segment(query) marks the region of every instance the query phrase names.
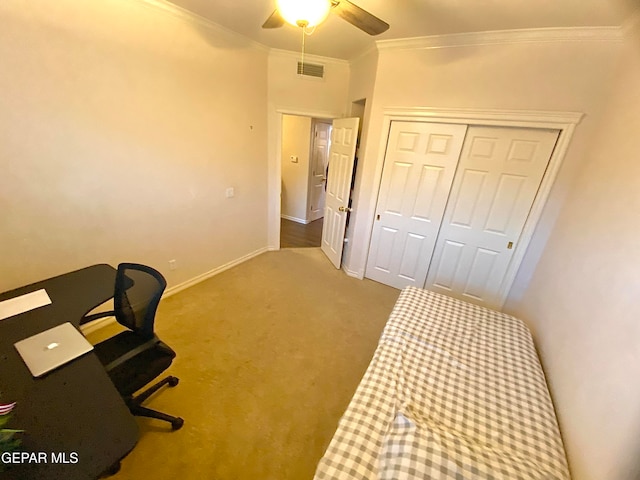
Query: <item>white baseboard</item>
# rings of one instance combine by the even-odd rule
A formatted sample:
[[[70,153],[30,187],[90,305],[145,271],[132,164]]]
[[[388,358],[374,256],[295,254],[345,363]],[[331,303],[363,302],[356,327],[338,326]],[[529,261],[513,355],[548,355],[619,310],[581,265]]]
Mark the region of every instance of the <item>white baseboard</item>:
[[[179,292],[197,284],[220,273],[251,259],[269,250],[267,247],[259,249],[244,256],[227,263],[179,284],[167,289],[164,293],[162,298],[167,298]]]
[[[306,225],[307,224],[311,222],[308,220],[290,216],[286,215],[281,215],[281,219],[282,218],[299,223],[304,224]]]
[[[167,298],[179,292],[197,284],[229,269],[253,258],[271,249],[264,247],[244,256],[227,263],[179,284],[165,290],[162,299]],[[89,324],[80,327],[81,331],[86,335],[107,326],[108,325],[115,322],[115,317],[105,317],[105,318],[94,321]]]
[[[86,336],[86,335],[96,331],[113,323],[115,323],[115,317],[111,316],[106,317],[93,321],[86,325],[81,325],[80,328],[81,332]]]
[[[348,276],[362,280],[363,278],[364,280],[364,275],[356,271],[350,270],[347,268],[343,266],[343,270]]]

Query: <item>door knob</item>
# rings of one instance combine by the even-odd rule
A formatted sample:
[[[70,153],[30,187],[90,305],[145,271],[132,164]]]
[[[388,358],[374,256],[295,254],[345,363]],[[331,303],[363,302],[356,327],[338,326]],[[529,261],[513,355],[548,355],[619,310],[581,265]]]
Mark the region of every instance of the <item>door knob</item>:
[[[340,206],[338,210],[341,212],[351,212],[352,210],[352,209],[348,207]]]

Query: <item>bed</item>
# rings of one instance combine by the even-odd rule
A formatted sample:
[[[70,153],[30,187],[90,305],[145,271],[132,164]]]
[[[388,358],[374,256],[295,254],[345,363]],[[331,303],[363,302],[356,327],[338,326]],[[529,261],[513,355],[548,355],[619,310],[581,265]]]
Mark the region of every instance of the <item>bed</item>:
[[[564,448],[544,375],[529,330],[521,321],[513,317],[422,289],[408,287],[402,291],[382,334],[372,360],[316,470],[315,480],[379,479],[384,480],[419,479],[528,479],[570,479]]]

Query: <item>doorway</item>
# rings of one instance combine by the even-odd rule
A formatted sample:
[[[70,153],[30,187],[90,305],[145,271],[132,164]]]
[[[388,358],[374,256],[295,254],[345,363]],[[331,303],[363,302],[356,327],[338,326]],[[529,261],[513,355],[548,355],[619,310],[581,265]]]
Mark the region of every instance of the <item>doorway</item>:
[[[281,159],[280,248],[294,248],[317,247],[321,245],[325,198],[326,173],[331,134],[331,120],[292,114],[282,114]]]
[[[289,220],[285,218],[281,218],[280,243],[280,248],[312,248],[321,246],[321,240],[323,224],[323,218],[318,219],[307,224],[303,224]]]

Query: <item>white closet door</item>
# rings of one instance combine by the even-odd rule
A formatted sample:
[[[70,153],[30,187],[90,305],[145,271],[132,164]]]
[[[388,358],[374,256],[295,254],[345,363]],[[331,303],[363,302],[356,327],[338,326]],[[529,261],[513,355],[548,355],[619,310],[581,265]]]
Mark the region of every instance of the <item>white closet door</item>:
[[[467,129],[466,125],[407,122],[392,122],[387,147],[374,225],[365,276],[371,279],[399,288],[411,285],[421,288],[424,284],[453,179]]]
[[[498,307],[497,298],[515,246],[518,241],[558,137],[559,132],[555,130],[470,126],[468,131],[426,281],[425,288],[488,307]]]

